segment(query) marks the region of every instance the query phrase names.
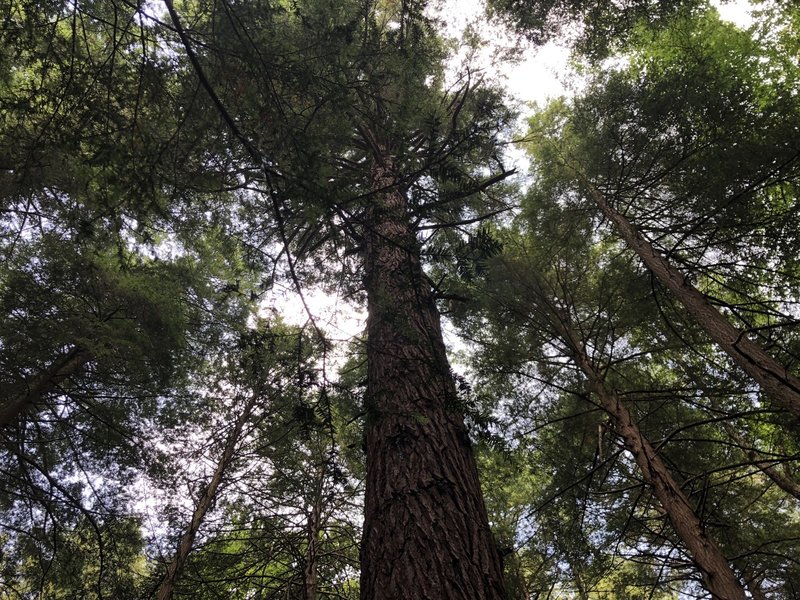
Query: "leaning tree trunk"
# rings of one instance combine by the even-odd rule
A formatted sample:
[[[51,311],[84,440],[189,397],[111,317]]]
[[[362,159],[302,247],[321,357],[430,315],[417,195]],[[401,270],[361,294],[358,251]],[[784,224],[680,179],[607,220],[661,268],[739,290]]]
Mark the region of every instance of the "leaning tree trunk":
[[[419,247],[392,158],[381,144],[372,144],[375,156],[372,170],[373,200],[367,216],[364,251],[365,284],[368,296],[367,347],[368,365],[366,442],[367,466],[364,527],[361,554],[361,598],[365,600],[479,600],[504,598],[501,562],[490,531],[471,446],[459,408],[457,394],[444,347],[439,316],[428,280],[421,269]]]
[[[747,587],[753,600],[769,600],[761,585],[762,581],[745,569],[743,573],[747,581]]]
[[[641,431],[625,405],[614,391],[607,386],[602,375],[589,359],[581,342],[560,317],[556,316],[558,329],[572,352],[579,368],[586,376],[604,411],[611,417],[615,430],[622,438],[626,448],[631,452],[646,484],[650,486],[666,513],[675,531],[684,543],[701,574],[705,585],[715,600],[746,600],[745,591],[718,545],[706,533],[703,525],[683,491],[675,481],[669,469]]]
[[[91,353],[83,348],[75,347],[62,357],[54,362],[45,372],[33,378],[22,386],[23,390],[12,393],[8,399],[2,401],[0,408],[0,429],[15,421],[23,414],[32,409],[41,401],[42,397],[56,388],[67,379],[79,373],[91,358]]]
[[[774,462],[758,457],[758,451],[751,444],[747,444],[743,438],[730,427],[725,426],[724,428],[729,437],[747,454],[749,460],[764,474],[783,491],[800,501],[800,484],[784,473],[781,473]]]
[[[747,337],[747,332],[737,329],[708,300],[701,292],[697,290],[669,260],[641,235],[626,217],[613,208],[600,190],[590,184],[590,193],[603,214],[615,225],[625,241],[637,254],[659,281],[673,293],[694,319],[706,332],[732,359],[741,368],[757,382],[764,391],[794,415],[800,418],[800,379],[792,375],[786,368],[764,351],[762,347]]]
[[[250,417],[256,404],[260,397],[259,393],[254,393],[247,402],[242,412],[235,422],[225,441],[222,454],[218,461],[213,474],[209,481],[201,491],[189,523],[181,537],[177,549],[168,566],[157,593],[157,600],[170,600],[173,596],[177,582],[193,548],[194,541],[207,514],[214,504],[227,469],[234,455],[245,425]]]

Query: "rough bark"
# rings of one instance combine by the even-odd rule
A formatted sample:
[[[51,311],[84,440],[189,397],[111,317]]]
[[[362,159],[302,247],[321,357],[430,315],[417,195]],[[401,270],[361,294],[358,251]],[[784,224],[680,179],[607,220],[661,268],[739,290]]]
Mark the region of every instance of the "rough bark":
[[[625,241],[631,247],[660,282],[672,292],[694,319],[731,359],[760,385],[761,389],[795,416],[800,418],[800,380],[789,372],[785,367],[765,352],[761,346],[748,338],[747,333],[734,327],[705,296],[692,285],[675,266],[649,242],[643,238],[627,218],[612,207],[605,196],[595,186],[590,186],[590,193],[603,214],[615,225]]]
[[[213,505],[227,468],[232,459],[245,425],[260,395],[254,394],[248,401],[233,427],[225,442],[222,454],[216,465],[215,470],[209,482],[202,490],[192,515],[189,525],[181,537],[175,554],[169,564],[157,593],[157,600],[171,600],[176,584],[192,550],[194,541],[206,515]]]
[[[501,562],[491,534],[479,484],[476,464],[458,405],[456,389],[444,348],[439,316],[429,282],[422,272],[418,243],[408,215],[406,199],[397,186],[398,178],[391,156],[378,144],[372,144],[375,157],[372,171],[374,196],[367,218],[364,251],[365,283],[368,296],[368,366],[366,443],[367,471],[364,527],[361,554],[361,598],[365,600],[479,600],[504,598]]]
[[[650,486],[666,513],[674,529],[685,545],[702,576],[705,586],[715,600],[746,600],[746,595],[732,568],[715,541],[706,534],[703,525],[689,501],[667,467],[633,419],[630,413],[615,391],[608,388],[601,373],[589,359],[580,341],[560,318],[558,328],[573,353],[577,365],[586,376],[604,411],[611,417],[616,433],[620,435],[626,447],[632,454],[646,484]]]
[[[33,378],[22,386],[23,390],[10,394],[9,398],[0,405],[0,429],[17,420],[21,415],[35,407],[41,400],[44,395],[52,391],[68,378],[79,373],[91,358],[91,353],[87,350],[76,346],[64,356],[57,360],[43,373]]]

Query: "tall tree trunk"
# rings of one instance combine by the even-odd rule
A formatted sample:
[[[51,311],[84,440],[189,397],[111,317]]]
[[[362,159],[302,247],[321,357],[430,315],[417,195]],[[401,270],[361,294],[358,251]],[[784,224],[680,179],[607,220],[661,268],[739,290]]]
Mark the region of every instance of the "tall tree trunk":
[[[800,380],[789,372],[785,367],[765,352],[761,346],[748,338],[746,332],[736,328],[668,260],[650,242],[643,238],[627,218],[612,207],[602,192],[590,184],[590,192],[601,211],[617,228],[623,238],[664,286],[670,290],[694,319],[706,332],[733,360],[740,367],[758,383],[764,391],[795,416],[800,418]]]
[[[176,584],[181,573],[193,548],[194,541],[206,515],[213,505],[227,468],[233,456],[245,425],[250,416],[255,405],[260,396],[256,393],[251,396],[226,439],[222,454],[217,464],[211,479],[202,491],[198,499],[189,524],[182,536],[175,554],[169,564],[157,593],[157,600],[171,600]]]
[[[421,269],[419,247],[392,158],[383,146],[373,142],[372,186],[375,194],[367,216],[364,251],[365,283],[368,296],[367,345],[368,366],[366,439],[367,467],[364,528],[361,552],[361,598],[365,600],[479,600],[504,598],[501,562],[490,531],[471,446],[459,408],[457,394],[444,346],[438,313],[429,283]]]
[[[87,350],[76,346],[64,356],[57,360],[43,373],[33,378],[22,386],[23,390],[11,393],[9,398],[0,405],[0,429],[15,421],[23,414],[38,404],[44,395],[58,387],[63,382],[70,377],[78,373],[91,358],[91,353]]]
[[[673,478],[671,473],[633,419],[627,408],[615,392],[607,387],[602,374],[589,359],[580,340],[568,326],[566,320],[556,316],[556,325],[570,348],[578,366],[587,378],[604,411],[611,417],[615,430],[622,438],[627,449],[632,453],[644,480],[651,488],[664,509],[674,529],[685,545],[702,575],[704,584],[715,600],[746,600],[745,591],[727,560],[713,539],[707,536],[703,525],[686,496]]]
[[[763,460],[758,460],[755,450],[749,453],[750,459],[754,461],[754,464],[778,486],[782,490],[800,501],[800,484],[785,474],[780,472],[773,463]]]

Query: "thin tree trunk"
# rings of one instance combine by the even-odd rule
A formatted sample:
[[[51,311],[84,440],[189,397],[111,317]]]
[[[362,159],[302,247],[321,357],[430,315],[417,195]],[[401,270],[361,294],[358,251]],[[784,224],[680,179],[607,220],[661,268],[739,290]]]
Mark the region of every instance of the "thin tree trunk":
[[[589,600],[588,591],[578,570],[571,564],[570,560],[570,566],[573,572],[575,584],[577,589],[578,595],[579,600]]]
[[[236,420],[232,429],[226,440],[222,455],[219,460],[211,479],[201,493],[186,531],[182,535],[176,552],[169,564],[157,594],[157,600],[168,600],[172,598],[177,581],[193,548],[193,543],[207,513],[213,505],[227,468],[233,456],[245,425],[259,397],[259,394],[253,394],[245,406],[241,414]]]
[[[367,217],[364,250],[365,284],[368,296],[367,344],[368,366],[366,443],[367,469],[364,528],[361,552],[361,598],[365,600],[479,600],[504,598],[501,562],[490,531],[471,445],[458,404],[457,394],[444,347],[439,317],[429,283],[421,269],[418,240],[410,223],[406,199],[397,186],[399,180],[391,155],[372,137],[371,144],[375,156],[372,171],[374,197]]]
[[[745,569],[743,574],[746,579],[747,588],[753,600],[768,600],[766,595],[761,586],[761,581],[755,576]]]
[[[316,600],[318,587],[318,554],[320,542],[319,536],[321,529],[321,518],[324,500],[323,496],[327,471],[326,465],[324,463],[319,471],[319,475],[316,481],[311,511],[307,518],[307,547],[305,556],[304,575],[304,600]]]
[[[765,352],[761,346],[748,338],[747,333],[734,327],[683,275],[679,270],[648,241],[642,237],[626,217],[613,208],[600,190],[590,184],[590,192],[601,211],[617,228],[623,238],[664,286],[670,290],[694,319],[706,332],[732,359],[739,366],[761,386],[762,390],[795,416],[800,418],[800,379],[794,376],[781,364]]]
[[[754,464],[778,486],[782,490],[800,501],[800,484],[779,471],[773,464],[767,461],[757,460],[755,451],[750,451],[750,460],[754,460]]]
[[[746,600],[745,591],[727,560],[713,539],[707,536],[703,526],[686,496],[673,478],[671,473],[637,425],[626,407],[615,392],[607,387],[603,376],[591,362],[585,352],[583,344],[560,317],[556,316],[558,328],[573,353],[576,363],[587,378],[604,411],[612,418],[615,430],[622,438],[638,466],[645,481],[651,488],[667,514],[674,529],[685,545],[702,575],[705,586],[716,600]]]
[[[773,462],[762,459],[759,459],[757,450],[750,445],[730,427],[725,427],[726,432],[739,447],[746,452],[748,457],[758,469],[778,486],[783,491],[799,500],[800,500],[800,484],[778,470]]]
[[[70,377],[78,373],[91,358],[91,353],[87,350],[76,346],[64,356],[56,361],[43,373],[23,385],[23,391],[12,394],[10,398],[0,406],[0,429],[17,420],[21,415],[35,407],[41,400],[44,395],[58,387],[63,382]]]

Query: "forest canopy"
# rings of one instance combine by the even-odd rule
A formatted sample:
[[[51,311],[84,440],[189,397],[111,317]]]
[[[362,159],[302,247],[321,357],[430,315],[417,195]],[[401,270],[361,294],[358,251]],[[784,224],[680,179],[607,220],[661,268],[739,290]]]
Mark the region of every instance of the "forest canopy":
[[[800,593],[800,8],[785,0],[751,2],[750,26],[736,26],[707,1],[489,0],[480,22],[456,37],[446,25],[458,3],[384,0],[3,0],[0,11],[0,599],[372,599],[793,600]],[[498,66],[480,63],[490,36],[502,33],[518,45],[510,54],[525,58],[554,37],[568,44],[575,78],[570,93],[540,105],[523,104],[503,87]],[[313,299],[323,295],[340,315],[365,314],[364,330],[352,337],[321,317]]]

